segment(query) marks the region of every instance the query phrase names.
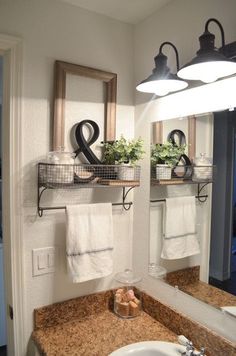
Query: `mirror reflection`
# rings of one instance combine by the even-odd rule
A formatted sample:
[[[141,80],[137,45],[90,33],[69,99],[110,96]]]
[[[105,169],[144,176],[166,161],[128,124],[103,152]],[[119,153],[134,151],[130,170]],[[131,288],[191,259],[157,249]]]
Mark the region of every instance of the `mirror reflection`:
[[[163,278],[165,282],[180,289],[194,297],[215,307],[223,309],[228,313],[236,317],[236,143],[236,112],[220,112],[156,122],[151,124],[151,154],[150,221],[149,274],[155,278]]]

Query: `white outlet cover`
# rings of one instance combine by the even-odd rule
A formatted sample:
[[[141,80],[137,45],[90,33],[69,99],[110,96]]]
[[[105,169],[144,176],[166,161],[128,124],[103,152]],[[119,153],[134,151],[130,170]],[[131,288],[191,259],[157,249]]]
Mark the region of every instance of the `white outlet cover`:
[[[50,273],[54,273],[55,272],[57,257],[58,259],[58,248],[54,247],[45,247],[43,248],[33,249],[32,252],[32,268],[33,276],[37,276]]]

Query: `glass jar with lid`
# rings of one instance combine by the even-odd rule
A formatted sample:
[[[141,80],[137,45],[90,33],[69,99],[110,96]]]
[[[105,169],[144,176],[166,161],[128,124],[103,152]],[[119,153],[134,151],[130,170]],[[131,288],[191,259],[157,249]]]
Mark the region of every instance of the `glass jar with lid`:
[[[63,148],[57,149],[59,150],[49,152],[47,158],[47,163],[49,164],[47,167],[47,182],[51,183],[62,184],[72,184],[74,181],[74,165],[75,153],[67,152],[65,152]]]
[[[212,180],[213,176],[213,169],[212,162],[212,158],[206,157],[206,153],[200,153],[200,157],[196,157],[194,160],[194,164],[192,180],[194,181],[211,180]]]
[[[66,152],[65,153],[64,148],[59,148],[58,150],[49,152],[48,155],[47,159],[49,163],[60,164],[74,164],[75,154],[76,153]]]
[[[119,317],[124,318],[132,318],[136,317],[140,314],[142,302],[141,299],[141,292],[137,289],[138,285],[141,281],[141,277],[135,276],[132,270],[128,269],[124,271],[116,274],[114,278],[116,282],[119,282],[120,286],[119,288],[115,289],[114,294],[114,311]]]
[[[158,279],[162,279],[165,280],[167,272],[167,270],[163,267],[155,263],[150,263],[148,267],[148,274],[153,277]]]

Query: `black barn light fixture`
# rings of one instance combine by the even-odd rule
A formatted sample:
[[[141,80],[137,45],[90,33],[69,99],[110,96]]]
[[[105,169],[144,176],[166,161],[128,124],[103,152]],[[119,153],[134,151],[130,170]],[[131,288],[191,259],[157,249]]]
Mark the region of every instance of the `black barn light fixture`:
[[[192,61],[183,66],[177,73],[178,77],[188,80],[199,80],[203,82],[208,83],[216,81],[217,79],[225,77],[236,73],[236,64],[233,60],[229,59],[224,55],[225,41],[224,31],[222,25],[216,18],[211,18],[207,20],[205,26],[205,30],[203,34],[199,37],[200,47]],[[214,42],[215,40],[215,35],[208,31],[208,27],[211,22],[216,23],[219,27],[221,33],[222,47],[219,49],[215,48]]]
[[[165,45],[169,45],[174,49],[176,57],[176,62],[177,72],[179,69],[179,58],[177,48],[170,42],[163,42],[160,47],[157,55],[154,59],[155,63],[155,67],[153,70],[151,75],[146,79],[141,82],[136,88],[137,90],[142,92],[153,93],[159,96],[163,96],[169,94],[167,93],[178,91],[183,89],[187,87],[188,83],[182,79],[178,78],[176,74],[171,73],[169,68],[167,65],[167,57],[162,52],[162,50]]]

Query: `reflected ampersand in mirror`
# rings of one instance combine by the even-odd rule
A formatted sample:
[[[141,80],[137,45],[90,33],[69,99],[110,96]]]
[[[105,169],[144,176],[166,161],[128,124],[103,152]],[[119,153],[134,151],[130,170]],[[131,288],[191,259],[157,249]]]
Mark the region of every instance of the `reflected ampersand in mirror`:
[[[174,145],[179,146],[186,143],[184,154],[189,157],[191,170],[187,176],[183,174],[186,170],[186,162],[178,160],[180,172],[179,176],[175,174],[176,164],[171,167],[171,175],[168,179],[157,177],[156,158],[153,158],[153,148],[151,152],[150,224],[149,269],[149,274],[155,278],[162,278],[167,283],[212,306],[223,309],[236,317],[236,163],[235,145],[236,139],[234,135],[236,124],[234,124],[235,112],[224,111],[213,114],[205,114],[200,116],[161,121],[152,124],[152,147],[159,145],[167,149],[170,141],[170,132],[183,132],[186,141],[183,143],[183,135],[177,135]],[[174,149],[167,154],[175,154]]]

